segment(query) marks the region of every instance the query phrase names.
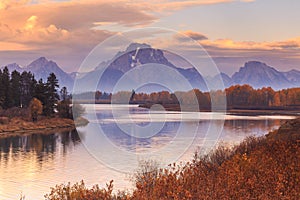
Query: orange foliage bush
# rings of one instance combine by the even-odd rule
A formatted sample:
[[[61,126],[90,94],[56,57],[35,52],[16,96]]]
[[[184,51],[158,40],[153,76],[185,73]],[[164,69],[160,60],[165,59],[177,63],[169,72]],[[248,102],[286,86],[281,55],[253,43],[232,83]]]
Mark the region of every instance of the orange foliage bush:
[[[51,188],[51,190],[50,194],[45,195],[46,200],[97,200],[101,199],[106,200],[111,199],[112,195],[113,186],[112,181],[108,184],[106,189],[100,189],[98,185],[93,186],[91,189],[86,188],[86,187],[83,181],[82,181],[71,186],[69,182],[67,185],[58,185],[53,188]]]

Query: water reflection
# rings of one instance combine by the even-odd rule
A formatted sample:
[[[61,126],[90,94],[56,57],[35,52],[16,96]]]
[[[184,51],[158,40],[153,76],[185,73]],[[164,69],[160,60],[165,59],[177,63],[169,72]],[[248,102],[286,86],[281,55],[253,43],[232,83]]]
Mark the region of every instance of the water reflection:
[[[180,123],[178,122],[168,122],[164,124],[162,129],[158,133],[151,137],[139,138],[129,135],[120,129],[118,125],[114,122],[112,123],[106,124],[102,124],[101,127],[106,137],[113,143],[117,146],[126,150],[131,151],[136,151],[138,147],[139,149],[144,148],[150,148],[154,145],[156,149],[160,146],[166,145],[169,142],[173,140],[179,127]]]
[[[281,119],[270,119],[266,117],[265,119],[255,120],[226,120],[224,124],[224,129],[223,127],[222,135],[220,139],[225,142],[238,143],[244,139],[248,136],[262,136],[273,130],[278,128],[285,120]]]
[[[167,117],[162,120],[157,116],[155,123],[164,123],[162,130],[157,134],[151,137],[143,138],[135,138],[121,131],[112,117],[110,109],[107,105],[100,105],[96,108],[98,113],[98,120],[92,121],[85,127],[79,129],[80,133],[75,131],[45,135],[38,134],[34,134],[26,136],[16,136],[5,138],[0,138],[0,199],[19,199],[21,192],[26,195],[26,199],[43,199],[43,194],[50,192],[49,188],[61,183],[76,182],[83,180],[90,186],[97,183],[103,186],[113,178],[116,189],[130,189],[130,184],[125,175],[110,169],[93,158],[87,151],[86,147],[83,143],[95,143],[95,138],[97,133],[88,131],[90,127],[99,126],[104,129],[105,137],[116,146],[130,152],[139,152],[153,150],[158,150],[171,142],[179,144],[162,156],[169,157],[175,157],[181,152],[181,148],[195,136],[192,132],[194,126],[198,126],[196,137],[190,149],[179,161],[187,161],[191,159],[193,153],[202,142],[204,138],[210,139],[210,136],[206,134],[208,127],[212,125],[219,126],[222,122],[217,119],[210,121],[207,113],[184,113],[183,120],[179,120],[183,118],[177,113],[168,113]],[[284,117],[256,116],[227,116],[225,122],[222,132],[219,139],[226,142],[237,143],[250,135],[263,135],[271,130],[276,128],[284,121]],[[146,124],[148,118],[145,110],[138,108],[133,108],[131,112],[135,121],[128,121],[126,116],[118,122],[122,123],[136,123],[142,126]],[[122,158],[120,158],[112,152],[106,150],[113,162],[119,163]],[[186,133],[176,138],[176,133],[179,129],[180,124],[185,127]],[[166,122],[161,122],[166,119]]]
[[[21,154],[25,154],[30,153],[36,156],[37,160],[41,163],[43,162],[44,158],[51,158],[52,154],[59,150],[58,145],[61,144],[61,149],[63,154],[66,154],[68,149],[73,146],[80,144],[81,140],[76,130],[65,132],[60,133],[46,134],[36,134],[21,136],[15,136],[4,138],[0,138],[0,161],[5,160],[12,158],[13,159]]]
[[[284,120],[279,119],[277,120],[266,118],[267,119],[259,120],[226,120],[224,126],[234,130],[236,129],[245,128],[243,127],[248,127],[249,130],[254,129],[260,129],[262,130],[266,128],[266,127],[270,127],[279,126]]]
[[[150,116],[149,114],[149,110],[133,106],[127,107],[123,105],[114,105],[114,109],[118,111],[117,117],[113,115],[111,106],[106,105],[104,106],[96,106],[97,113],[96,114],[97,120],[91,122],[84,130],[88,132],[95,132],[95,126],[99,126],[104,134],[110,142],[122,149],[129,151],[139,152],[141,150],[158,149],[166,145],[170,142],[175,140],[176,136],[180,130],[180,126],[184,127],[184,137],[190,139],[194,139],[197,144],[201,145],[204,138],[207,140],[219,140],[234,143],[238,143],[246,137],[252,135],[261,136],[278,127],[279,127],[282,122],[291,117],[287,116],[252,116],[224,115],[217,113],[193,112],[180,112],[164,111],[155,113]],[[150,122],[153,124],[157,124],[157,127],[163,127],[156,134],[150,137],[139,137],[145,132],[136,132],[136,134],[141,134],[136,137],[134,137],[125,132],[120,126],[129,127],[133,124],[140,126],[145,126]],[[208,132],[210,126],[220,127],[224,125],[221,134]],[[197,131],[196,135],[192,134],[192,127],[197,127]],[[121,110],[123,109],[129,109],[129,114]],[[134,129],[127,129],[127,132],[134,132]],[[94,138],[98,138],[96,134]],[[95,143],[94,139],[91,143]],[[222,120],[224,117],[225,121]]]
[[[159,160],[160,163],[167,164],[175,162],[179,160],[189,160],[196,149],[202,152],[209,152],[220,141],[232,144],[236,144],[248,136],[253,135],[262,135],[275,128],[280,125],[280,119],[287,117],[259,116],[247,116],[225,115],[221,113],[193,112],[155,111],[149,114],[151,111],[136,107],[132,105],[128,106],[120,105],[96,105],[94,110],[98,111],[93,116],[92,107],[88,118],[91,119],[88,126],[82,129],[83,134],[88,136],[83,142],[90,154],[110,168],[123,172],[129,172],[137,168],[140,160],[147,159],[152,159]],[[152,126],[163,127],[157,131],[149,128],[148,132],[138,128],[150,122]],[[222,118],[226,121],[224,125]]]
[[[43,195],[49,191],[50,186],[54,186],[67,180],[74,180],[68,172],[69,168],[72,172],[74,177],[74,169],[78,160],[78,159],[71,160],[71,167],[65,159],[72,154],[77,147],[80,147],[82,138],[80,138],[77,130],[51,134],[36,134],[20,136],[13,136],[5,138],[0,138],[0,199],[19,199],[21,193],[25,194],[27,199],[42,199]],[[76,180],[79,181],[82,179]]]

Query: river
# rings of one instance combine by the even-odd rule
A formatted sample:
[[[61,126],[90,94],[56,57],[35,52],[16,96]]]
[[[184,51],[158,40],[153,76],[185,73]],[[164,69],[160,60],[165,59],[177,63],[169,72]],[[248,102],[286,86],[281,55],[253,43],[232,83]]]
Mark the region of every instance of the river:
[[[136,106],[118,105],[86,105],[86,116],[91,122],[85,127],[81,127],[76,131],[43,135],[16,136],[0,139],[0,199],[13,200],[19,199],[21,194],[25,195],[26,200],[37,199],[43,199],[44,194],[49,193],[52,186],[63,183],[75,183],[83,179],[88,186],[95,184],[103,185],[113,179],[115,190],[122,189],[130,190],[133,186],[131,179],[132,172],[136,170],[140,161],[150,159],[156,160],[162,163],[162,167],[173,162],[184,162],[190,160],[196,150],[207,152],[221,142],[227,145],[237,144],[246,137],[252,135],[261,136],[276,128],[285,120],[292,118],[292,116],[240,116],[222,113],[151,111]]]

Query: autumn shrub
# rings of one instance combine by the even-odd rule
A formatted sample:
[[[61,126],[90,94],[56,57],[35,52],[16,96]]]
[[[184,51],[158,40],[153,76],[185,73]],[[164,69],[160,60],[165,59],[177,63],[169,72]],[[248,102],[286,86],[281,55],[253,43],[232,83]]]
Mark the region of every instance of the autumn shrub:
[[[132,199],[234,199],[300,199],[300,167],[299,163],[300,157],[300,146],[298,141],[300,138],[298,135],[298,140],[276,139],[268,139],[265,137],[250,137],[246,139],[240,144],[230,149],[224,146],[220,146],[215,150],[207,155],[203,156],[195,156],[192,162],[183,166],[179,166],[174,164],[169,166],[169,168],[159,170],[157,178],[153,177],[150,180],[153,184],[150,190],[148,184],[140,181],[132,195]]]
[[[238,153],[231,159],[222,164],[218,171],[218,181],[217,179],[218,189],[216,192],[218,198],[239,199],[300,199],[300,184],[299,180],[300,174],[300,168],[299,164],[300,156],[300,147],[298,143],[294,141],[280,140],[265,140],[257,142],[260,144],[264,141],[264,145],[260,145],[255,149],[242,154]]]
[[[30,116],[33,122],[36,122],[39,114],[40,115],[41,115],[43,110],[43,106],[41,101],[36,98],[33,98],[30,102],[29,104]]]
[[[153,187],[155,183],[155,181],[159,175],[159,163],[153,160],[147,160],[145,161],[140,161],[139,166],[139,167],[134,174],[132,179],[138,189],[141,186],[143,186],[143,188],[148,194]]]
[[[108,187],[104,188],[100,188],[97,184],[90,189],[88,189],[85,185],[83,181],[79,182],[81,183],[77,183],[73,185],[69,184],[71,183],[58,185],[53,188],[51,188],[51,190],[50,194],[45,195],[45,199],[48,200],[101,200],[108,200],[113,199],[112,190],[113,192],[113,181],[106,185]]]
[[[231,147],[225,144],[223,144],[221,143],[217,148],[213,150],[208,154],[203,156],[202,159],[203,161],[203,159],[207,162],[211,162],[212,164],[220,166],[222,163],[229,159],[233,156],[233,151]]]
[[[257,149],[262,146],[266,145],[267,140],[266,140],[265,136],[260,137],[250,136],[245,139],[238,145],[234,147],[234,154],[240,154],[240,155],[249,153]]]

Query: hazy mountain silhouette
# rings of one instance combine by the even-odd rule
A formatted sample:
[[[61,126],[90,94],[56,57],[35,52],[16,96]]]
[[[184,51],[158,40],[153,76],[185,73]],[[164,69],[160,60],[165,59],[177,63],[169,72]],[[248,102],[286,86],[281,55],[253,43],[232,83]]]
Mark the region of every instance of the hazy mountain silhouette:
[[[133,69],[137,71],[131,74],[133,80],[139,80],[143,78],[151,80],[151,77],[159,77],[167,83],[176,84],[180,84],[180,80],[174,79],[174,71],[191,85],[185,88],[187,90],[191,88],[197,88],[203,91],[208,91],[207,83],[212,88],[216,88],[220,85],[222,80],[225,87],[238,84],[248,84],[255,88],[270,87],[276,90],[295,87],[300,87],[300,71],[295,70],[291,70],[287,72],[281,72],[266,64],[258,61],[249,61],[235,73],[230,78],[226,73],[221,73],[213,77],[202,77],[195,68],[182,68],[185,66],[176,66],[166,58],[163,51],[159,49],[155,49],[146,44],[131,43],[125,51],[120,51],[110,60],[105,61],[96,66],[93,71],[86,73],[80,73],[74,72],[69,74],[63,71],[54,61],[48,60],[44,57],[39,58],[31,63],[27,66],[23,67],[15,63],[7,65],[11,73],[14,69],[20,72],[25,71],[31,71],[38,81],[41,77],[45,82],[48,76],[51,72],[55,73],[61,87],[66,86],[71,91],[76,78],[80,80],[87,86],[86,90],[95,89],[108,92],[112,92],[115,85],[121,78]],[[157,66],[165,66],[173,72],[167,75],[156,70],[145,72],[138,67],[143,65],[153,66],[153,70]],[[145,92],[151,91],[158,86],[148,87]],[[104,70],[101,77],[98,77],[99,71]],[[95,79],[97,84],[94,87]],[[124,87],[127,88],[125,83]]]
[[[147,64],[149,65],[153,65],[153,67],[160,65],[166,66],[171,68],[171,70],[176,71],[180,74],[183,79],[188,81],[190,85],[190,88],[198,88],[206,92],[207,87],[205,82],[202,76],[198,73],[196,69],[192,68],[186,69],[180,68],[172,64],[164,55],[163,50],[151,48],[149,45],[144,44],[132,43],[126,50],[122,52],[118,52],[111,61],[104,62],[100,63],[98,67],[94,70],[82,78],[86,80],[82,82],[88,82],[95,78],[95,71],[105,69],[100,80],[98,85],[98,89],[102,91],[111,92],[119,79],[125,74],[134,68],[138,69],[139,66]],[[151,71],[146,74],[139,74],[144,72],[142,71],[144,70],[136,71],[130,75],[133,80],[137,80],[141,77],[145,77],[151,79],[151,77],[160,76],[166,83],[170,83],[174,82],[172,74],[168,75],[155,71],[151,72]],[[150,85],[149,87],[143,91],[148,92],[153,90]],[[156,88],[158,86],[152,86]],[[187,86],[186,89],[189,89]]]
[[[61,69],[55,62],[47,60],[45,57],[41,57],[39,58],[28,65],[24,67],[22,67],[15,63],[7,65],[8,68],[10,72],[14,71],[15,70],[21,73],[24,71],[32,72],[34,75],[36,80],[38,80],[42,78],[45,83],[49,74],[53,72],[56,76],[59,81],[60,88],[61,87],[66,86],[70,92],[73,87],[73,78],[68,74]],[[4,68],[3,66],[2,69]]]
[[[250,61],[244,64],[244,66],[240,68],[238,72],[234,73],[232,77],[233,84],[248,84],[255,88],[267,87],[271,87],[276,90],[282,89],[284,88],[299,87],[300,73],[298,75],[295,73],[290,73],[280,72],[278,71],[274,68],[269,66],[264,63],[256,61]],[[297,83],[298,80],[298,85]]]

